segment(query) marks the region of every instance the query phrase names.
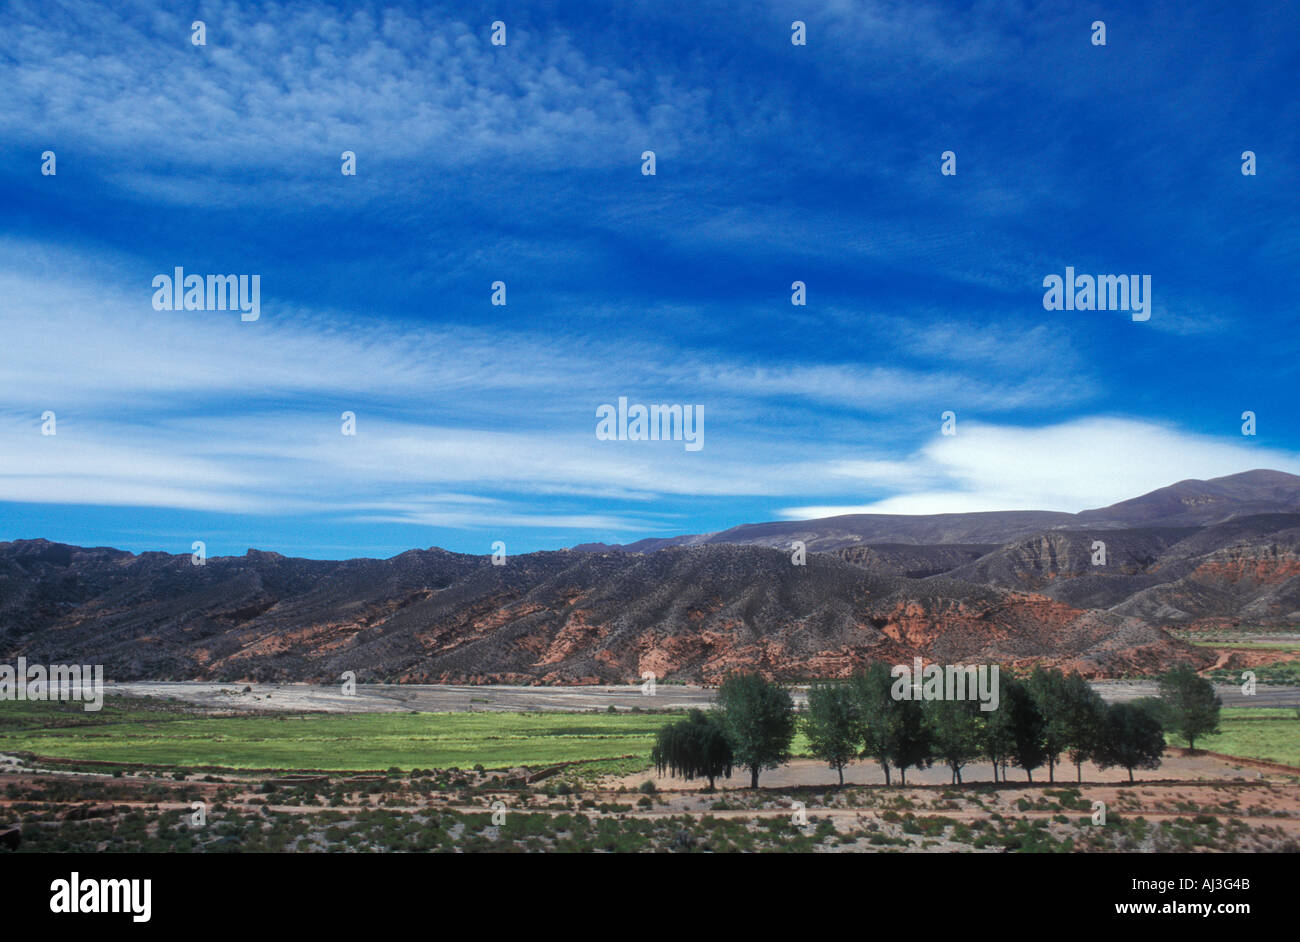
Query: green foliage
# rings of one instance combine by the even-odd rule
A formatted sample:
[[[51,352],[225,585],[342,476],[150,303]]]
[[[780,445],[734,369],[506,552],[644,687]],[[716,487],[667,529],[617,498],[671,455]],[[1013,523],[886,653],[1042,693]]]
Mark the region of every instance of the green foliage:
[[[904,784],[906,769],[910,767],[924,768],[931,764],[931,752],[930,735],[921,700],[895,700],[897,720],[892,726],[887,742],[887,752],[891,761],[900,771],[900,779]]]
[[[774,768],[788,760],[795,729],[793,702],[788,692],[778,684],[752,673],[732,673],[725,678],[718,692],[717,701],[721,711],[722,723],[731,746],[735,763],[751,772],[751,787],[757,787],[761,769]]]
[[[1016,747],[1016,739],[1013,718],[1008,706],[1008,693],[1010,678],[1007,671],[1000,669],[997,683],[998,693],[998,708],[986,713],[983,731],[983,753],[993,763],[995,781],[997,780],[1000,768],[1014,755]]]
[[[1068,696],[1068,679],[1060,670],[1039,665],[1034,668],[1027,681],[1028,690],[1034,706],[1042,719],[1042,737],[1043,755],[1049,767],[1049,779],[1054,781],[1054,769],[1060,755],[1066,748],[1067,731],[1066,723]]]
[[[1168,703],[1156,695],[1132,699],[1131,704],[1146,712],[1158,722],[1165,731],[1171,731],[1175,723],[1175,717]]]
[[[857,701],[850,686],[842,683],[814,685],[808,691],[808,709],[804,721],[804,730],[812,754],[828,763],[839,775],[839,784],[843,786],[843,768],[858,755],[863,735],[862,723]]]
[[[1115,703],[1106,707],[1105,720],[1092,756],[1100,769],[1118,765],[1127,768],[1131,782],[1134,768],[1155,768],[1160,765],[1165,745],[1164,737],[1159,722],[1148,712],[1133,704]]]
[[[1190,665],[1183,663],[1163,675],[1159,682],[1160,699],[1164,701],[1169,712],[1169,730],[1187,740],[1189,748],[1194,749],[1197,738],[1218,733],[1221,699],[1215,694],[1211,682],[1198,675]]]
[[[1012,755],[1017,765],[1024,769],[1028,780],[1032,781],[1032,772],[1047,760],[1046,737],[1046,723],[1036,704],[1027,684],[1014,677],[1008,677],[1003,691],[1003,698],[999,700],[999,711],[1007,711],[1013,745]]]
[[[1025,770],[1028,779],[1032,782],[1032,771],[1047,761],[1046,742],[1046,722],[1035,701],[1028,684],[1004,668],[998,672],[998,707],[986,714],[983,737],[985,754],[993,761],[996,767],[1010,760]]]
[[[732,749],[721,721],[715,714],[692,708],[686,719],[660,728],[650,758],[661,775],[665,772],[691,780],[697,777],[707,777],[710,791],[714,789],[716,777],[720,776],[731,777],[733,758]]]
[[[912,699],[906,676],[894,677],[892,669],[878,662],[853,680],[853,688],[865,726],[863,741],[865,754],[877,758],[885,772],[888,784],[890,765],[900,770],[900,780],[905,783],[906,769],[910,767],[928,767],[931,760],[930,733],[921,700]]]
[[[983,731],[984,721],[977,700],[932,700],[926,702],[924,708],[925,718],[929,728],[929,742],[933,758],[947,765],[952,772],[954,783],[961,783],[961,770],[964,765],[980,755],[983,747]]]
[[[1081,763],[1092,754],[1099,740],[1099,732],[1104,724],[1106,705],[1100,696],[1080,674],[1068,675],[1063,712],[1059,720],[1063,732],[1064,742],[1070,761],[1076,765],[1076,780],[1081,781]]]
[[[894,737],[893,729],[899,719],[891,692],[893,682],[889,667],[882,663],[873,663],[866,670],[855,675],[849,683],[857,704],[857,711],[862,723],[862,756],[877,759],[886,777],[886,784],[890,784],[891,747]]]

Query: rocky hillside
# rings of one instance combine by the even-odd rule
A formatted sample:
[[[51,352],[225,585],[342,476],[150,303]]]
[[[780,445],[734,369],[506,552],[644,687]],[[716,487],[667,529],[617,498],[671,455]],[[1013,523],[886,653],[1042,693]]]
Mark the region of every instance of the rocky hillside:
[[[666,680],[715,682],[732,668],[753,667],[786,679],[844,675],[876,658],[900,663],[917,655],[946,662],[1057,663],[1095,676],[1153,670],[1175,658],[1201,659],[1200,653],[1134,617],[1084,610],[1043,596],[944,578],[916,579],[874,573],[827,554],[810,554],[806,566],[793,566],[784,551],[726,545],[671,549],[646,555],[557,552],[517,556],[497,567],[486,558],[415,550],[387,560],[310,561],[257,552],[192,565],[189,556],[143,555],[28,541],[0,545],[0,653],[48,663],[98,662],[112,679],[334,680],[350,669],[363,681],[582,683],[636,681],[647,670]]]
[[[103,663],[112,679],[335,680],[346,670],[365,680],[424,682],[629,682],[652,670],[662,679],[713,682],[734,667],[754,667],[788,679],[845,674],[872,660],[904,661],[916,656],[948,662],[1056,663],[1096,677],[1153,671],[1181,657],[1201,664],[1206,656],[1164,633],[1163,626],[1236,623],[1300,623],[1300,477],[1255,470],[1210,481],[1185,481],[1107,508],[1075,514],[1027,512],[901,517],[870,515],[738,527],[720,534],[515,556],[499,567],[490,558],[416,549],[386,560],[316,561],[254,551],[193,566],[189,556],[74,547],[37,540],[0,543],[0,658]],[[791,541],[808,544],[806,566],[791,564]],[[1096,541],[1106,544],[1106,564],[1092,563]]]
[[[1136,528],[1204,527],[1247,516],[1275,513],[1300,513],[1300,476],[1269,470],[1253,470],[1206,481],[1189,479],[1107,507],[1074,513],[1035,511],[1012,511],[924,515],[859,514],[802,521],[785,521],[742,525],[718,533],[647,539],[622,546],[583,543],[574,550],[648,552],[669,547],[725,543],[788,548],[793,540],[803,541],[810,551],[831,551],[857,546],[883,544],[946,545],[961,543],[1001,544],[1048,530],[1106,530]]]
[[[1281,624],[1300,623],[1300,514],[1267,514],[1240,518],[1208,527],[1134,529],[1101,531],[1047,531],[1009,543],[945,573],[950,577],[980,584],[1040,593],[1074,606],[1136,616],[1154,625],[1187,624],[1205,620]],[[1105,565],[1093,565],[1093,544],[1099,541],[1105,544]]]

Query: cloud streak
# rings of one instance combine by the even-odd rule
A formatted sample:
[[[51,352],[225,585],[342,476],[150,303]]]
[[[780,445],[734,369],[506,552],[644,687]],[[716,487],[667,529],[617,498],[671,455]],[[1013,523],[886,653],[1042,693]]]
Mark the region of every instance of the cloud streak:
[[[1283,449],[1260,447],[1244,437],[1239,441],[1198,435],[1152,422],[1120,417],[1092,417],[1060,424],[1033,428],[959,422],[956,436],[937,436],[904,461],[839,465],[834,471],[873,486],[885,486],[904,492],[865,504],[792,506],[781,510],[782,518],[800,519],[858,513],[925,514],[1017,510],[1044,510],[1074,512],[1106,506],[1188,478],[1208,479],[1261,467],[1300,474],[1300,454]]]

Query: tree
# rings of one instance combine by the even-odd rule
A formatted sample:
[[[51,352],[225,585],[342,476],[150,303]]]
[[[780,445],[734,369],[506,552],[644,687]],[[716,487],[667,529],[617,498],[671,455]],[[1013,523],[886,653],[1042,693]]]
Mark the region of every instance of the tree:
[[[840,787],[844,784],[844,767],[858,755],[862,736],[862,724],[856,699],[851,688],[845,683],[815,685],[809,689],[807,712],[804,721],[804,729],[813,755],[828,762],[829,766],[838,772]]]
[[[952,773],[952,783],[961,784],[961,768],[980,754],[982,750],[983,724],[978,700],[961,700],[932,700],[925,703],[926,718],[929,728],[930,749],[934,758],[948,765]]]
[[[1070,760],[1076,767],[1076,780],[1081,783],[1081,763],[1092,754],[1096,746],[1099,730],[1104,726],[1105,703],[1087,681],[1080,674],[1074,673],[1066,676],[1062,690],[1058,713],[1048,722],[1055,724],[1054,735],[1058,736]]]
[[[1127,769],[1132,783],[1134,768],[1155,768],[1160,765],[1165,743],[1160,724],[1150,713],[1133,704],[1117,703],[1108,706],[1105,711],[1105,721],[1100,731],[1093,757],[1098,766],[1103,769],[1118,765]]]
[[[1054,783],[1054,769],[1060,755],[1066,747],[1067,732],[1065,723],[1067,704],[1067,678],[1060,670],[1039,665],[1031,672],[1027,684],[1033,703],[1043,721],[1043,754],[1049,767],[1049,781]]]
[[[896,683],[889,666],[883,663],[873,663],[866,671],[855,676],[851,684],[862,722],[863,755],[876,758],[885,772],[886,784],[891,784],[890,765],[899,769],[901,782],[905,784],[906,768],[911,767],[927,767],[930,763],[930,732],[920,699],[894,699],[893,692]]]
[[[737,765],[751,772],[751,788],[757,788],[760,771],[765,768],[774,768],[788,760],[795,727],[793,703],[789,694],[782,686],[753,673],[732,673],[725,678],[718,692],[718,700],[723,726]]]
[[[900,784],[905,785],[906,768],[913,766],[920,768],[929,767],[931,759],[930,732],[921,703],[918,699],[905,700],[895,700],[891,698],[896,719],[891,725],[886,740],[886,752],[891,762],[900,770]]]
[[[667,770],[669,774],[691,780],[697,777],[708,778],[708,791],[714,791],[716,776],[731,777],[733,762],[732,750],[721,722],[715,713],[691,709],[686,719],[664,726],[660,729],[650,756],[660,775]]]
[[[1127,701],[1145,711],[1159,723],[1164,731],[1168,732],[1174,729],[1175,723],[1175,715],[1169,703],[1158,696],[1146,696]]]
[[[1000,760],[1003,764],[1005,782],[1005,762],[1009,758],[1025,769],[1028,780],[1032,782],[1032,771],[1045,761],[1044,734],[1044,722],[1024,682],[1004,671],[999,671],[1000,690],[997,709],[990,712],[985,723],[985,749],[995,766],[995,781],[997,776],[996,766]]]
[[[893,682],[888,665],[882,663],[873,663],[863,672],[857,674],[851,679],[850,684],[861,722],[862,746],[861,756],[877,759],[885,775],[887,785],[891,785],[890,766],[890,752],[893,735],[892,731],[899,718],[891,694]]]
[[[1007,672],[1000,669],[997,681],[998,691],[998,708],[985,713],[982,739],[983,751],[993,765],[994,782],[999,782],[999,766],[1004,766],[1014,750],[1014,740],[1010,712],[1004,709],[1007,699]]]
[[[1219,721],[1221,700],[1215,693],[1210,681],[1199,676],[1189,664],[1180,663],[1159,679],[1159,695],[1165,706],[1170,730],[1186,740],[1190,749],[1195,749],[1195,738],[1219,732]]]

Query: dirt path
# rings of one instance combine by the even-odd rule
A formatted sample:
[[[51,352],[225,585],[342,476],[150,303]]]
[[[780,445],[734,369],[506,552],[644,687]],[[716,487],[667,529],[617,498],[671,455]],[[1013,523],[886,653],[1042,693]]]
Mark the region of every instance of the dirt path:
[[[295,712],[316,711],[339,713],[410,712],[582,711],[607,709],[678,710],[711,705],[715,691],[711,688],[659,683],[653,696],[644,696],[639,686],[587,685],[583,686],[435,685],[357,684],[354,695],[344,695],[340,686],[299,683],[263,684],[140,681],[104,685],[107,694],[172,698],[215,710]],[[1238,685],[1215,685],[1225,707],[1300,707],[1300,687],[1260,686],[1255,696],[1244,696]],[[1107,702],[1123,702],[1157,694],[1155,681],[1096,681],[1092,685]],[[798,705],[806,700],[806,688],[794,687],[791,694]]]
[[[1185,750],[1170,749],[1161,766],[1153,770],[1135,770],[1135,786],[1158,781],[1204,781],[1263,780],[1267,771],[1269,777],[1300,782],[1300,770],[1285,766],[1200,752],[1188,755]],[[838,782],[837,774],[824,763],[810,759],[796,759],[777,769],[762,771],[759,785],[770,788],[815,787],[834,788]],[[665,792],[691,791],[700,788],[699,783],[657,774],[651,769],[611,780],[609,786],[635,789],[648,780],[653,782],[657,790]],[[884,773],[876,762],[857,762],[845,769],[845,785],[886,785]],[[1128,772],[1121,768],[1099,769],[1090,762],[1083,765],[1083,785],[1128,784]],[[947,766],[935,766],[928,769],[908,769],[907,785],[950,785],[951,776]],[[971,763],[963,769],[963,784],[993,784],[993,769],[990,763]],[[1076,784],[1074,766],[1058,767],[1055,783],[1048,782],[1047,769],[1036,770],[1032,785],[1072,786]],[[749,779],[747,771],[736,769],[731,780],[718,779],[719,791],[747,791]],[[1011,768],[1009,786],[1029,784],[1022,770]],[[898,785],[898,771],[892,770],[892,784]]]

